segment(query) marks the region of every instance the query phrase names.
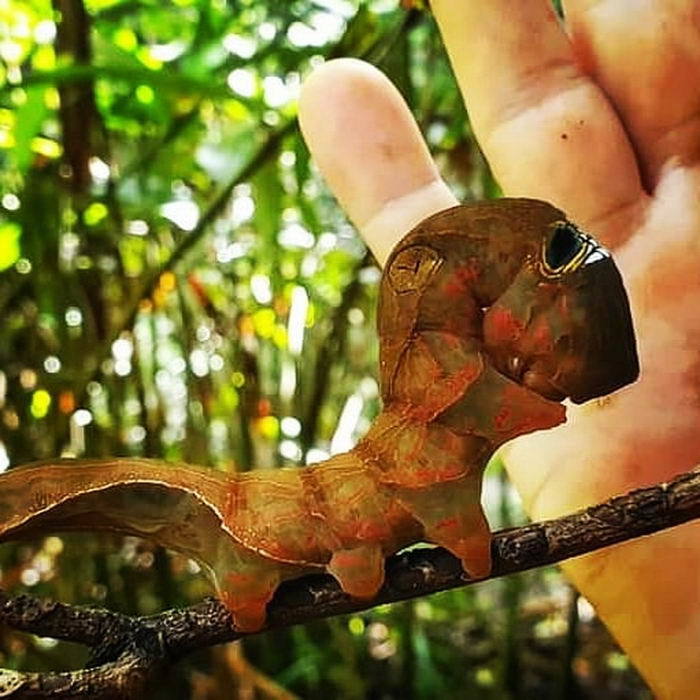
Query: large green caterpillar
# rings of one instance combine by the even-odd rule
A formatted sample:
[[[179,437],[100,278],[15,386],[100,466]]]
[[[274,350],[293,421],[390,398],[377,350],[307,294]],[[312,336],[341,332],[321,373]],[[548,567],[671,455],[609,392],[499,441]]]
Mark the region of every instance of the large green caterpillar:
[[[506,199],[455,207],[428,218],[404,237],[390,256],[382,278],[378,322],[383,410],[356,448],[311,467],[268,470],[229,476],[209,470],[142,459],[59,461],[12,469],[0,477],[0,540],[7,541],[52,531],[105,529],[143,536],[202,561],[213,578],[239,629],[254,631],[264,625],[266,605],[281,581],[316,570],[327,570],[350,595],[370,599],[383,584],[385,556],[422,539],[444,546],[458,556],[471,577],[485,577],[490,571],[490,532],[479,502],[483,469],[496,448],[516,436],[557,425],[565,420],[564,397],[579,403],[614,390],[636,379],[639,370],[629,306],[620,276],[608,253],[552,206],[536,200]]]

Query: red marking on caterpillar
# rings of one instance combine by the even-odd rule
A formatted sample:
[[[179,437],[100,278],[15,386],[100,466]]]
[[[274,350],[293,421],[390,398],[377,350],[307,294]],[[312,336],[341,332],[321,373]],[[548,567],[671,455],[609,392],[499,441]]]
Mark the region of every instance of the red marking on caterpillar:
[[[460,520],[457,516],[451,516],[453,517],[443,519],[436,524],[436,529],[443,531],[450,530],[454,530],[458,528]]]
[[[506,428],[508,424],[511,419],[511,413],[507,406],[503,406],[494,417],[493,421],[494,425],[498,430],[502,430]]]
[[[490,322],[494,340],[505,342],[517,340],[522,334],[524,330],[524,324],[520,319],[516,318],[511,310],[504,307],[500,306],[490,312],[489,322]]]

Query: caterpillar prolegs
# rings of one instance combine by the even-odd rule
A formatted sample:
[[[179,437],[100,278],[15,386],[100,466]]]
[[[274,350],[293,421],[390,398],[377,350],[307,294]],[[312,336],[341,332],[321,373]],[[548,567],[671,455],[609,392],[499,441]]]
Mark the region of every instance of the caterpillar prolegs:
[[[238,628],[252,632],[265,624],[265,607],[281,581],[322,569],[335,576],[346,593],[361,598],[373,598],[384,581],[384,557],[416,541],[439,543],[458,556],[471,577],[485,577],[490,571],[490,532],[480,504],[482,471],[493,452],[512,437],[558,425],[565,420],[564,397],[578,403],[610,392],[636,379],[639,369],[628,302],[621,278],[609,254],[554,207],[537,200],[504,199],[450,208],[423,221],[402,239],[390,256],[381,280],[378,320],[382,412],[355,448],[317,465],[228,475],[196,467],[143,459],[61,460],[15,468],[0,476],[0,542],[54,531],[103,529],[142,536],[201,561],[209,571]]]

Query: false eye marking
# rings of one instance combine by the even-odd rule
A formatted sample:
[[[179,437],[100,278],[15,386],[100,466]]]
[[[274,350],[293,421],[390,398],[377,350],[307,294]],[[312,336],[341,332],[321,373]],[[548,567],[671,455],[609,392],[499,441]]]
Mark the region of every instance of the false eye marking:
[[[565,273],[572,272],[582,266],[594,263],[609,257],[608,251],[600,245],[594,238],[580,230],[573,224],[567,221],[562,221],[554,223],[554,231],[549,240],[544,242],[542,261],[542,270],[547,277],[557,277]]]
[[[584,241],[575,227],[567,222],[555,224],[554,233],[545,249],[544,260],[546,266],[552,271],[558,271],[573,261],[584,246]]]
[[[401,250],[390,263],[388,271],[388,279],[395,292],[400,294],[418,291],[424,288],[429,280],[441,265],[442,259],[439,253],[430,247],[423,245],[414,245]]]

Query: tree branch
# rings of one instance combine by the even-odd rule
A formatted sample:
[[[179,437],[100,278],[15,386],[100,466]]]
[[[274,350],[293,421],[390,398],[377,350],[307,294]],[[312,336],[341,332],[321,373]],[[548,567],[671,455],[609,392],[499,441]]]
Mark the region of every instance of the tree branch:
[[[94,94],[93,81],[88,79],[78,84],[57,84],[60,96],[59,116],[63,135],[64,159],[70,167],[70,183],[74,193],[84,196],[90,184],[89,160],[94,151],[95,125],[98,115]],[[72,65],[66,66],[63,70],[78,71],[89,68],[91,57],[90,34],[90,19],[82,0],[53,0],[53,9],[61,18],[57,25],[56,48],[59,57],[68,57]]]
[[[155,678],[162,667],[197,649],[246,636],[235,629],[224,605],[212,597],[183,610],[170,610],[151,617],[130,617],[98,609],[79,608],[24,596],[12,598],[0,590],[0,619],[16,629],[92,646],[93,652],[88,669],[67,673],[22,673],[0,670],[0,695],[4,698],[122,698],[139,696],[146,684]],[[551,564],[700,518],[700,468],[665,483],[634,491],[564,517],[497,532],[492,541],[493,569],[488,579]],[[334,578],[326,575],[309,576],[282,584],[268,608],[268,629],[284,627],[317,619],[364,610],[378,605],[418,597],[474,583],[463,571],[458,560],[442,548],[419,548],[388,558],[386,566],[386,583],[376,598],[369,601],[354,600],[342,592]]]

